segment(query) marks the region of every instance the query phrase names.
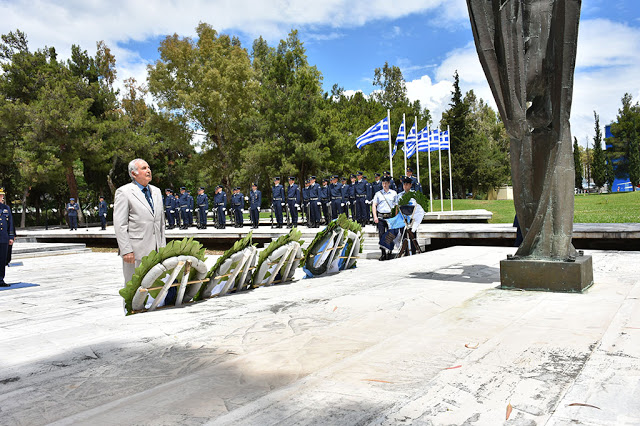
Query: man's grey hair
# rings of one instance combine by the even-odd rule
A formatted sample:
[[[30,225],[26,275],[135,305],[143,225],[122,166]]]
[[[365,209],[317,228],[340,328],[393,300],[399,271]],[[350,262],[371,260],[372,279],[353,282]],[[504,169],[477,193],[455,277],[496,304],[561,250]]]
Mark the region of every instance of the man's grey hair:
[[[133,171],[138,171],[138,168],[137,163],[140,161],[144,161],[144,160],[140,158],[137,158],[129,162],[128,167],[128,173],[131,179],[134,180],[136,179],[132,176],[132,174]]]

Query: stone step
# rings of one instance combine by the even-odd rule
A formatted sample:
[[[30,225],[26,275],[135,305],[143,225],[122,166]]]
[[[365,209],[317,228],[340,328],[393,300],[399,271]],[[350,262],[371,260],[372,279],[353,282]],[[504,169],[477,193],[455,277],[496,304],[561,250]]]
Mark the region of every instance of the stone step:
[[[66,254],[73,254],[91,252],[84,243],[46,243],[24,242],[21,239],[12,246],[12,259],[19,259],[49,256],[54,256]]]

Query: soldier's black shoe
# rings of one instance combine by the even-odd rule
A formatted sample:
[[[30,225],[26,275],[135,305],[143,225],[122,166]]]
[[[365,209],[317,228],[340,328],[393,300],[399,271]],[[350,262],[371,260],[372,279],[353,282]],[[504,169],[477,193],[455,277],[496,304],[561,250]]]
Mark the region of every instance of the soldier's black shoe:
[[[0,287],[10,287],[10,284],[5,283],[3,279],[1,282],[0,280]]]

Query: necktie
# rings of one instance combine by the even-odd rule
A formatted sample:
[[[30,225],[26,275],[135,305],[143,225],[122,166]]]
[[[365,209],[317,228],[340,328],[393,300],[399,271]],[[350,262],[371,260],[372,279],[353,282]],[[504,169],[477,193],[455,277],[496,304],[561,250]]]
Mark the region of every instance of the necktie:
[[[151,198],[149,189],[146,187],[144,187],[143,190],[144,195],[152,210],[153,213],[154,211],[152,200]]]

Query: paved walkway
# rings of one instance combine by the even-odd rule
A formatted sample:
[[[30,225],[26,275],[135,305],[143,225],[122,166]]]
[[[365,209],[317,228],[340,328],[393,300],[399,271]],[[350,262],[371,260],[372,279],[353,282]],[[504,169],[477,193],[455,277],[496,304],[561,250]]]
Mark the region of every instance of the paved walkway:
[[[485,247],[455,247],[387,262],[361,260],[357,269],[331,276],[254,290],[174,309],[123,317],[118,290],[121,284],[120,259],[113,253],[90,253],[23,260],[24,266],[8,269],[8,282],[24,282],[21,287],[0,291],[0,424],[69,424],[117,425],[126,424],[258,424],[504,424],[508,404],[514,407],[507,425],[551,424],[615,425],[640,423],[640,281],[637,272],[640,252],[593,252],[595,284],[585,295],[497,290],[500,260],[514,249]]]

